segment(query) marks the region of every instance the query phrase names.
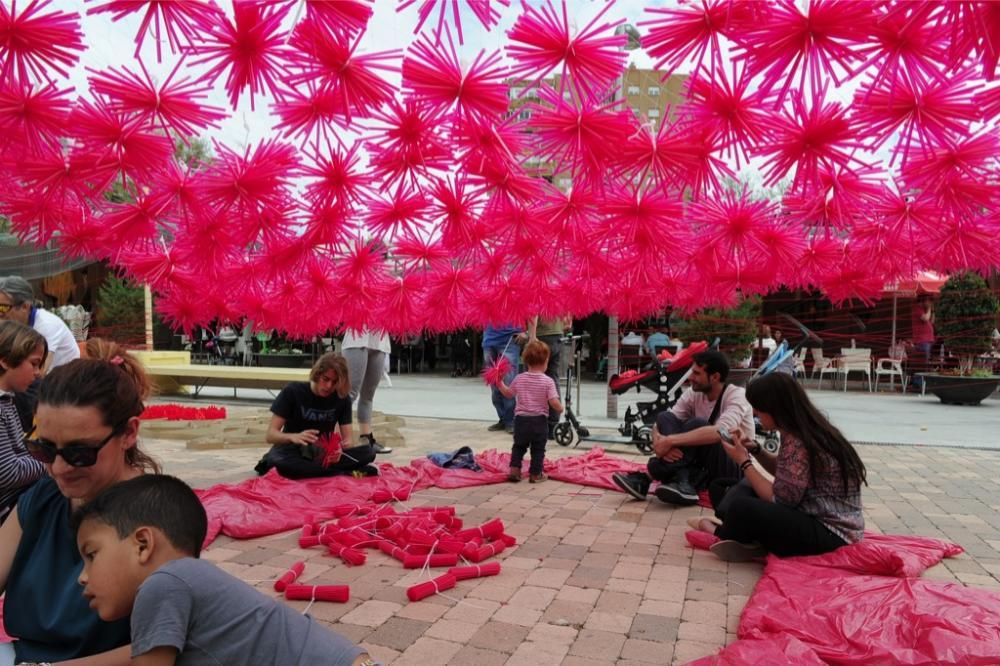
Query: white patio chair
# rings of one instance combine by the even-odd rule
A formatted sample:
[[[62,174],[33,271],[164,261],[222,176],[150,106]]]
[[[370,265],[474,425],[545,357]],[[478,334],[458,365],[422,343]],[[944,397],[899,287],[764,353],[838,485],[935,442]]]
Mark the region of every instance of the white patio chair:
[[[819,372],[819,379],[817,385],[817,389],[821,388],[824,375],[829,372],[836,376],[837,370],[836,358],[832,357],[824,357],[822,348],[816,347],[811,349],[811,353],[813,360],[813,366],[810,378],[814,378],[818,370]]]
[[[794,372],[796,377],[800,376],[804,380],[806,376],[805,365],[804,361],[807,348],[803,347],[794,355]]]
[[[875,390],[877,393],[880,377],[888,375],[890,383],[890,390],[894,389],[894,380],[897,375],[900,379],[903,391],[905,394],[906,386],[906,376],[903,369],[903,361],[899,359],[884,357],[876,360],[875,369]]]
[[[852,372],[861,372],[866,375],[868,382],[868,390],[872,392],[872,380],[871,375],[872,367],[871,348],[841,348],[841,356],[837,364],[838,377],[843,374],[844,382],[844,387],[843,389],[846,393],[848,375]]]

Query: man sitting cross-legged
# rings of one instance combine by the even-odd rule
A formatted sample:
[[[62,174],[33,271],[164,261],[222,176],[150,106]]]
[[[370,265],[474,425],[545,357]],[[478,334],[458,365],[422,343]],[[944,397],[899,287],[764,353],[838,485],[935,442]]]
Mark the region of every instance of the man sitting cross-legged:
[[[698,490],[717,478],[738,478],[742,476],[721,445],[720,430],[739,431],[746,440],[752,441],[755,433],[752,409],[746,399],[745,389],[724,383],[729,371],[729,363],[721,352],[708,350],[694,355],[689,387],[671,409],[659,414],[653,435],[654,456],[648,460],[647,472],[617,473],[611,478],[617,486],[637,499],[645,499],[652,480],[661,481],[655,495],[663,502],[681,505],[692,505],[698,502]]]

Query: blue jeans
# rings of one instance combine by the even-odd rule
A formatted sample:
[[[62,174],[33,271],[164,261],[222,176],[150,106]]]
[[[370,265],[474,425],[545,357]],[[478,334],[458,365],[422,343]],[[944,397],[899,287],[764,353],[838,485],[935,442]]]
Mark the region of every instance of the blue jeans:
[[[915,358],[919,358],[917,366],[913,371],[920,372],[930,372],[931,368],[930,363],[933,342],[922,342],[914,344]],[[915,389],[921,389],[923,385],[923,377],[913,375],[912,383]]]
[[[517,373],[521,348],[512,340],[509,345],[501,345],[483,346],[484,364],[491,365],[502,355],[506,356],[512,368],[504,377],[504,382],[508,387]],[[491,386],[491,393],[492,402],[500,422],[509,427],[513,427],[515,402],[515,398],[505,398],[496,386]]]

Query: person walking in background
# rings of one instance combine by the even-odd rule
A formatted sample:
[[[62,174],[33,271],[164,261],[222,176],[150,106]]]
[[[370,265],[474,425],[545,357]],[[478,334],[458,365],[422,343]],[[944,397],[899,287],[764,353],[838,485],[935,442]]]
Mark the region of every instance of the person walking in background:
[[[520,347],[518,343],[527,338],[522,328],[510,324],[499,326],[488,325],[483,333],[482,344],[485,365],[490,366],[496,363],[502,356],[506,357],[511,367],[503,378],[504,383],[509,384],[516,375],[520,357]],[[498,417],[498,422],[488,427],[488,431],[501,431],[506,430],[509,434],[514,432],[514,412],[515,402],[513,398],[505,397],[497,386],[491,386],[491,398]]]
[[[915,351],[913,360],[917,360],[923,366],[918,370],[925,372],[930,370],[931,352],[935,338],[933,301],[929,294],[921,294],[913,306],[911,313],[912,344]],[[913,384],[918,389],[922,387],[923,378],[914,373]]]
[[[371,427],[374,394],[386,369],[386,365],[391,349],[390,339],[386,333],[363,329],[359,331],[345,330],[342,346],[342,353],[348,364],[350,377],[350,395],[352,402],[356,402],[359,433],[359,443],[372,445],[376,454],[391,454],[392,449],[377,442]]]
[[[48,350],[47,363],[42,372],[56,368],[80,357],[79,347],[75,338],[67,325],[56,315],[36,306],[34,290],[28,281],[18,276],[0,277],[0,320],[11,320],[29,326],[45,337]],[[24,432],[30,431],[35,407],[39,380],[35,380],[26,390],[17,393],[13,398]]]
[[[529,325],[529,340],[536,339],[546,344],[549,349],[549,356],[545,374],[554,380],[558,397],[561,397],[560,388],[560,372],[562,344],[562,337],[572,330],[572,319],[569,315],[550,319],[542,319],[536,316]],[[560,413],[550,407],[548,419],[548,439],[553,439],[555,426],[559,423]]]
[[[550,360],[548,345],[538,340],[531,340],[526,345],[523,354],[524,363],[528,367],[527,371],[517,375],[509,385],[502,381],[496,388],[507,398],[516,400],[514,423],[514,437],[508,479],[513,482],[521,481],[521,470],[524,454],[530,450],[531,456],[529,471],[529,479],[532,484],[547,480],[543,468],[545,452],[549,411],[553,410],[558,414],[563,411],[554,380],[544,373]]]

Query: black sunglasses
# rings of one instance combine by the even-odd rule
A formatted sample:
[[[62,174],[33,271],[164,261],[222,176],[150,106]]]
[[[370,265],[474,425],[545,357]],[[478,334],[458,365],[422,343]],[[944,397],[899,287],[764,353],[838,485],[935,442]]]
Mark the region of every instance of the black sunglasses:
[[[120,428],[116,428],[96,446],[75,444],[59,448],[53,443],[47,440],[26,438],[24,444],[29,454],[35,459],[43,463],[49,464],[54,463],[57,456],[61,456],[66,463],[74,467],[87,467],[92,466],[96,463],[100,450],[105,446],[116,436],[120,433]]]

